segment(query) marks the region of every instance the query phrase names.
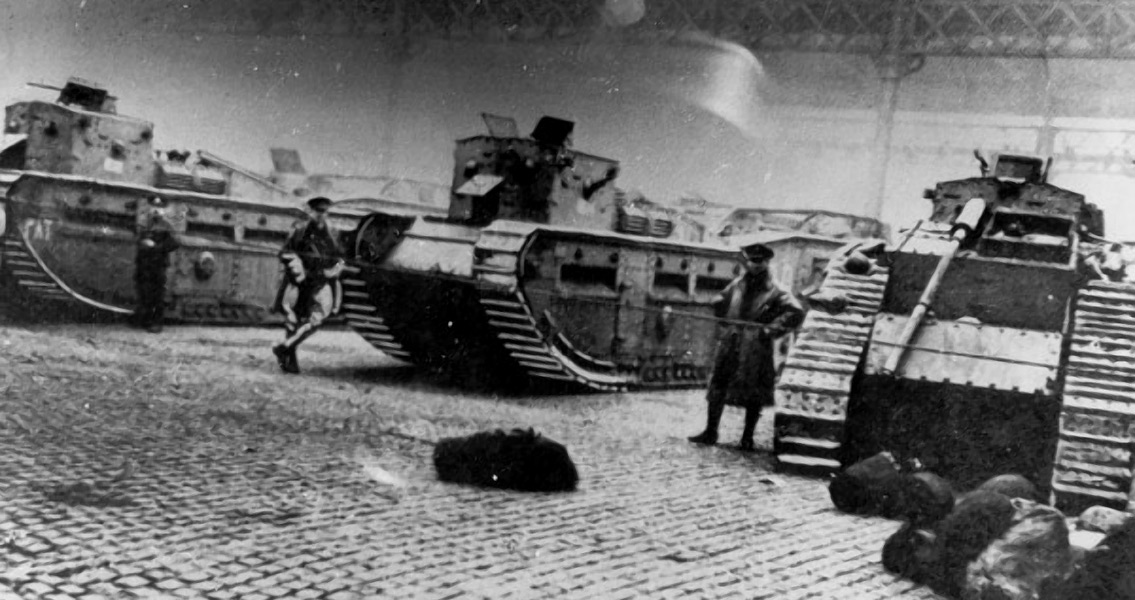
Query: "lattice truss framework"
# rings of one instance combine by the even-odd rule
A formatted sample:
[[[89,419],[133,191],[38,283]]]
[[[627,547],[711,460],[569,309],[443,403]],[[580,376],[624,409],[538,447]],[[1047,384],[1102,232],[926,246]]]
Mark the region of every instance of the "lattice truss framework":
[[[697,30],[739,43],[756,50],[786,50],[873,54],[881,50],[894,25],[893,10],[902,11],[901,47],[906,52],[936,55],[1015,56],[1082,58],[1135,58],[1135,2],[1126,0],[644,0],[645,15],[628,28],[626,32],[652,36]],[[446,37],[492,34],[521,39],[553,38],[592,30],[601,22],[601,0],[276,0],[277,4],[302,5],[302,13],[311,20],[340,21],[353,31],[402,31]],[[273,10],[277,14],[296,14],[300,11]],[[637,0],[614,0],[631,3]]]
[[[878,55],[888,48],[907,55],[1041,58],[1135,58],[1135,0],[642,0],[643,16],[629,26],[620,27],[620,35],[647,40],[660,40],[694,31],[737,42],[757,52],[788,51]],[[426,37],[536,42],[567,38],[583,38],[612,25],[601,10],[605,2],[626,6],[640,0],[270,0],[235,0],[230,3],[199,2],[195,7],[198,17],[228,29],[263,33],[285,21],[308,33]],[[1131,170],[1129,157],[1135,149],[1135,125],[1106,132],[1062,128],[1055,152],[1086,170]],[[1020,137],[1021,127],[1009,126],[1004,132],[1011,137]],[[165,27],[192,27],[191,22],[183,21]],[[1026,130],[1039,136],[1039,130],[1026,126]]]

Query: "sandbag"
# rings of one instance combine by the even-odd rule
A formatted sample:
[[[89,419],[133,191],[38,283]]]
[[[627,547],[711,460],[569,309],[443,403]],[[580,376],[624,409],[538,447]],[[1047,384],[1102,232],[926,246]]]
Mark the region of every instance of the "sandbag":
[[[438,442],[433,455],[434,463],[439,479],[450,482],[524,491],[573,491],[578,483],[578,474],[565,446],[535,433],[532,429],[515,429],[510,432],[500,430],[479,433],[464,437],[444,438]]]
[[[934,590],[956,597],[965,581],[967,566],[981,555],[992,542],[1002,536],[1012,525],[1016,510],[1011,500],[1003,494],[980,490],[966,495],[936,527],[939,559],[939,570],[934,582]]]
[[[891,572],[921,584],[931,584],[939,571],[939,553],[936,533],[931,530],[917,527],[908,522],[886,540],[882,553],[882,561],[884,568]]]
[[[1062,586],[1058,592],[1047,597],[1055,600],[1135,600],[1135,520],[1128,520],[1109,533],[1096,547],[1086,553],[1081,564]]]
[[[838,473],[829,485],[829,493],[834,505],[843,512],[854,514],[894,517],[900,514],[904,505],[904,490],[907,482],[898,464],[889,452],[882,452],[857,462]]]
[[[955,497],[951,485],[943,478],[929,471],[921,471],[904,476],[903,503],[900,516],[917,527],[930,527],[937,523],[952,511],[955,505]]]
[[[1088,531],[1099,532],[1107,535],[1117,530],[1135,517],[1130,513],[1103,506],[1093,506],[1084,510],[1077,519],[1077,528]]]
[[[1022,475],[1011,473],[998,475],[990,478],[978,486],[977,490],[991,491],[1000,493],[1010,498],[1022,498],[1038,502],[1043,502],[1044,498],[1040,497],[1037,487],[1029,480]]]
[[[1068,538],[1069,533],[1064,515],[1056,508],[1018,497],[1011,499],[1014,511],[1010,528],[989,544],[974,561],[967,565],[965,581],[962,591],[962,600],[1033,600],[1047,596],[1061,584],[1071,571],[1072,553]]]

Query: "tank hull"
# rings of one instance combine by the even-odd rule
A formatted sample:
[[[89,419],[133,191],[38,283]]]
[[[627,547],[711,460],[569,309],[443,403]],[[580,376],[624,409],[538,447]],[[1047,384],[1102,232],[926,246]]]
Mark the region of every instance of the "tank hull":
[[[149,197],[163,197],[179,230],[180,248],[173,253],[167,279],[167,319],[178,322],[226,324],[261,324],[277,320],[269,313],[275,297],[280,267],[275,252],[304,213],[297,208],[263,205],[229,198],[83,177],[40,173],[23,173],[11,183],[5,203],[6,225],[3,234],[3,278],[22,297],[15,300],[20,304],[39,303],[51,312],[129,316],[135,304],[134,271],[134,229],[141,210]]]
[[[868,275],[846,273],[836,261],[820,289],[821,295],[843,294],[852,301],[842,312],[811,311],[802,326],[777,387],[774,450],[780,468],[817,474],[829,473],[885,449],[902,458],[917,458],[923,465],[965,489],[995,475],[1011,472],[1025,475],[1064,510],[1076,512],[1096,503],[1129,510],[1133,507],[1135,410],[1130,382],[1135,366],[1128,353],[1135,335],[1135,285],[1094,280],[1068,291],[1057,330],[984,325],[977,321],[932,319],[910,343],[904,368],[896,374],[879,370],[905,317],[887,311],[888,303],[902,304],[893,271],[878,267]],[[1028,311],[1034,323],[1043,323],[1043,311]],[[948,312],[951,298],[942,301],[942,310]]]
[[[350,325],[378,349],[409,362],[454,373],[480,373],[495,381],[526,381],[544,386],[601,391],[702,387],[707,382],[715,344],[711,299],[739,272],[735,250],[507,221],[480,228],[416,220],[399,233],[400,242],[380,260],[355,260],[344,282],[344,312]]]

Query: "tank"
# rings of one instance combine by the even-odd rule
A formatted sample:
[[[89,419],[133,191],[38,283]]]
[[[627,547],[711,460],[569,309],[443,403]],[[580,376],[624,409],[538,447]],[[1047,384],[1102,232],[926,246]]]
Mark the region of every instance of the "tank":
[[[1104,239],[1103,214],[1080,194],[1047,183],[1048,162],[1028,156],[1000,155],[991,168],[977,152],[982,176],[940,183],[926,194],[933,207],[930,217],[898,236],[894,244],[853,244],[836,253],[815,298],[824,306],[808,313],[777,385],[774,450],[780,468],[824,474],[886,449],[902,460],[916,460],[964,490],[998,473],[1023,473],[1068,510],[1090,504],[1128,505],[1132,482],[1132,444],[1135,427],[1132,344],[1135,339],[1135,287],[1092,277],[1084,264]]]
[[[852,214],[823,210],[755,208],[739,208],[731,211],[715,226],[717,238],[726,245],[739,246],[758,241],[776,246],[779,259],[774,272],[776,280],[798,295],[806,306],[807,299],[820,285],[833,254],[853,239],[864,244],[869,240],[884,241],[890,239],[890,227],[877,219]]]
[[[344,241],[353,254],[344,284],[344,311],[349,325],[381,351],[421,366],[442,370],[464,384],[493,385],[521,383],[590,390],[616,390],[700,387],[706,383],[714,349],[715,323],[710,302],[741,270],[736,248],[707,233],[711,227],[682,211],[621,190],[616,184],[619,162],[572,148],[573,122],[544,116],[529,136],[521,136],[514,119],[484,114],[490,133],[457,140],[448,214],[444,217],[377,212],[363,215],[335,204],[329,213],[336,228],[358,223]],[[767,241],[781,252],[772,268],[795,271],[795,254],[786,250],[796,237],[782,234]]]
[[[432,190],[391,179],[307,174],[294,150],[272,149],[275,171],[265,177],[207,151],[154,150],[154,124],[141,119],[117,114],[117,101],[104,86],[73,77],[61,88],[31,84],[60,92],[55,102],[33,100],[7,106],[4,132],[24,138],[0,151],[0,189],[4,194],[0,225],[0,271],[14,307],[34,307],[35,314],[130,315],[135,302],[133,280],[134,230],[152,196],[162,197],[183,245],[172,257],[167,289],[167,318],[174,321],[243,324],[274,321],[268,310],[274,301],[280,269],[275,253],[303,215],[303,200],[311,195],[352,193],[368,197],[357,201],[375,206],[404,206],[406,210],[443,214],[444,209],[428,205]]]

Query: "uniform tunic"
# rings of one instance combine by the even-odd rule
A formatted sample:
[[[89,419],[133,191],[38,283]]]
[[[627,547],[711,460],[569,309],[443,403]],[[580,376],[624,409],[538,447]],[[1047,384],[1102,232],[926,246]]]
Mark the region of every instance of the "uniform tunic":
[[[318,325],[329,316],[332,309],[333,296],[323,271],[333,267],[339,259],[340,251],[337,243],[327,227],[321,226],[313,220],[293,230],[280,252],[281,257],[289,253],[295,253],[303,264],[304,276],[302,282],[290,281],[283,300],[286,305],[291,306],[298,319]]]
[[[140,231],[136,250],[134,278],[138,307],[136,317],[143,322],[154,321],[161,318],[164,308],[165,293],[167,282],[167,271],[170,264],[170,254],[181,245],[168,222],[159,220]],[[154,245],[146,245],[150,241]]]
[[[759,408],[772,403],[775,380],[774,345],[777,338],[795,329],[803,320],[804,310],[792,294],[782,289],[768,275],[757,278],[744,274],[731,282],[713,302],[715,314],[721,321],[718,326],[715,359],[706,398],[711,404],[720,403],[748,408]]]

